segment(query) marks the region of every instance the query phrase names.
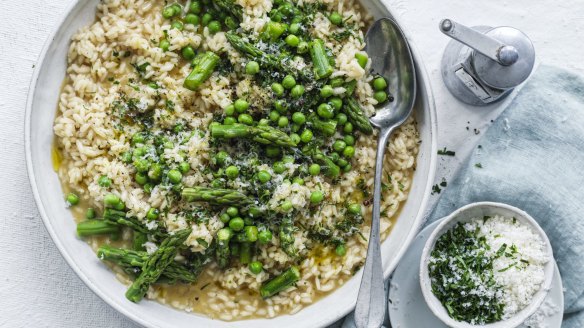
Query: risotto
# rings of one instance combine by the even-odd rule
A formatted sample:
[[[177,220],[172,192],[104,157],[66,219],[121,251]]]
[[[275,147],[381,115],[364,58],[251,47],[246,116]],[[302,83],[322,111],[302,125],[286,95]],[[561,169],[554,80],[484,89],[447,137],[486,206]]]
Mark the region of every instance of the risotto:
[[[72,39],[68,55],[68,66],[54,123],[55,145],[53,152],[55,166],[66,192],[66,202],[78,220],[77,234],[88,242],[121,282],[129,286],[125,297],[136,303],[145,298],[222,320],[238,320],[297,312],[344,284],[362,266],[366,252],[377,134],[368,121],[376,106],[392,100],[385,80],[371,72],[362,33],[371,19],[353,0],[296,1],[244,0],[204,1],[104,0],[98,5],[96,21],[78,32]],[[386,239],[409,191],[419,143],[415,120],[411,117],[391,138],[384,162],[381,214],[381,236]]]

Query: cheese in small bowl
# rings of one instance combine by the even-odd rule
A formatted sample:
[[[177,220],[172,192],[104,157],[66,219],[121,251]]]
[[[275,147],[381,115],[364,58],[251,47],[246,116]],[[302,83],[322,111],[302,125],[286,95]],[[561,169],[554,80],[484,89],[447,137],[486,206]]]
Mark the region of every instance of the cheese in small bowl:
[[[504,204],[486,203],[478,203],[461,208],[443,221],[436,229],[426,245],[422,260],[421,273],[422,291],[432,310],[447,324],[454,327],[488,326],[495,327],[502,323],[506,327],[512,327],[519,324],[533,312],[542,301],[551,281],[553,265],[551,248],[548,239],[535,221],[524,212]]]

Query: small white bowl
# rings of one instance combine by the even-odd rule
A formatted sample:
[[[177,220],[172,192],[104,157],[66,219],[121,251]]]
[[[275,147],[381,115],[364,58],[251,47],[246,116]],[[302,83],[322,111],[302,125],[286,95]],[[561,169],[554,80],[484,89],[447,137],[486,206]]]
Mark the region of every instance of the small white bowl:
[[[433,294],[429,277],[428,264],[430,254],[434,247],[437,239],[444,233],[455,226],[458,222],[468,222],[474,218],[486,216],[493,216],[497,215],[507,217],[514,217],[521,222],[531,227],[535,232],[539,234],[545,246],[545,250],[549,256],[549,260],[546,264],[544,268],[545,277],[540,289],[534,296],[530,304],[510,318],[500,321],[481,326],[485,328],[513,328],[520,325],[539,308],[550,288],[554,272],[554,266],[553,255],[551,245],[547,236],[543,230],[533,218],[525,212],[512,206],[500,203],[488,202],[479,202],[467,205],[455,211],[443,220],[432,233],[428,239],[424,247],[421,259],[420,270],[420,279],[421,289],[425,300],[428,306],[434,314],[443,322],[450,327],[459,328],[475,328],[479,326],[464,322],[455,320],[451,318],[438,298]]]

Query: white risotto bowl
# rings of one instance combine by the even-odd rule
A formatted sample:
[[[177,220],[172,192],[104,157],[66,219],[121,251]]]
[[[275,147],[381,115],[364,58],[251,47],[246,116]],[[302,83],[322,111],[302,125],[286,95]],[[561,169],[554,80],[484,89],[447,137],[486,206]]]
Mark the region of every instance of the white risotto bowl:
[[[420,270],[420,281],[422,293],[427,304],[431,311],[444,323],[450,327],[457,328],[513,328],[520,325],[537,310],[544,300],[550,288],[554,273],[554,266],[553,254],[551,244],[546,234],[536,221],[528,214],[524,211],[512,206],[503,203],[487,202],[477,202],[462,207],[452,213],[441,222],[432,233],[428,239],[424,247],[421,259]],[[438,238],[459,223],[464,223],[469,222],[474,218],[481,218],[485,216],[497,216],[514,217],[521,223],[531,228],[541,239],[544,244],[544,250],[549,257],[549,261],[544,265],[544,280],[541,285],[539,291],[534,294],[531,303],[508,319],[480,326],[470,324],[466,322],[456,321],[449,316],[447,311],[438,298],[433,294],[429,275],[428,264],[430,257],[432,251]]]
[[[100,0],[79,0],[74,2],[64,15],[62,21],[49,38],[38,60],[30,88],[25,121],[25,142],[28,174],[38,209],[48,232],[65,260],[87,286],[107,303],[132,320],[146,327],[257,327],[324,327],[340,319],[351,311],[355,305],[362,271],[332,293],[292,315],[284,315],[271,319],[255,319],[233,322],[225,322],[194,313],[187,313],[153,301],[145,300],[138,304],[130,303],[124,296],[126,287],[117,280],[111,270],[99,260],[89,246],[75,235],[76,225],[71,213],[64,205],[62,189],[57,174],[52,170],[51,149],[53,138],[53,127],[61,84],[65,76],[67,64],[66,60],[71,37],[82,27],[94,22],[96,7]],[[388,277],[415,236],[421,225],[434,178],[437,148],[436,143],[436,115],[429,80],[417,51],[412,46],[417,67],[418,95],[415,113],[421,140],[415,173],[408,200],[404,205],[389,237],[382,245],[384,275]],[[364,7],[377,18],[392,16],[387,8],[377,0],[363,0]]]

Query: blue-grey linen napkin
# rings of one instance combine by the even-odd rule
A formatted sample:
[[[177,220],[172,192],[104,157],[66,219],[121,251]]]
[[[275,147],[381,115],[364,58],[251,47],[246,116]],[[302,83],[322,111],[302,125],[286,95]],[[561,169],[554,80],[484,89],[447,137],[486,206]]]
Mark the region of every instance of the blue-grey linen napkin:
[[[580,328],[584,326],[584,78],[562,69],[548,66],[540,66],[516,97],[483,136],[475,150],[443,193],[427,222],[431,222],[446,216],[459,207],[478,201],[492,201],[506,203],[522,209],[535,218],[546,232],[552,244],[554,255],[561,273],[565,299],[563,328]],[[342,327],[355,327],[349,315]]]

